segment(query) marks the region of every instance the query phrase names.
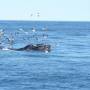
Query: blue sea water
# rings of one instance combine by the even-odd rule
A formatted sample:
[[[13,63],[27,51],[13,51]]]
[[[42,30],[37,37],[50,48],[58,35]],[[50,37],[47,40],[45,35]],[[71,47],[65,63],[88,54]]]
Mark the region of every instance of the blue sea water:
[[[37,33],[39,34],[44,33],[42,29],[43,27],[47,27],[48,31],[46,32],[44,32],[48,34],[48,39],[43,41],[46,43],[51,44],[52,48],[51,52],[47,53],[41,52],[32,51],[28,52],[24,51],[10,51],[12,50],[4,51],[0,51],[0,90],[90,90],[90,22],[55,22],[29,21],[0,21],[0,28],[3,29],[4,29],[6,35],[8,35],[11,33],[15,33],[19,28],[23,28],[25,31],[31,33],[28,35],[24,35],[23,33],[15,36],[15,42],[14,47],[21,47],[28,44],[29,43],[40,43],[42,38],[40,36],[39,40],[40,39],[39,41],[35,41],[34,39],[30,38],[32,36],[31,29],[33,27],[37,28]],[[29,38],[29,40],[26,39]]]

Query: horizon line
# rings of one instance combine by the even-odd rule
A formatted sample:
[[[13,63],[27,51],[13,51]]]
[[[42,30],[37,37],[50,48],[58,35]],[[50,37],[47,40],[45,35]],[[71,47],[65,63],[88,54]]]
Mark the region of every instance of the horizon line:
[[[90,22],[90,21],[84,20],[23,20],[19,19],[21,20],[15,19],[8,19],[4,20],[0,20],[1,21],[32,21],[41,22],[39,21],[43,22],[41,21],[52,22]]]

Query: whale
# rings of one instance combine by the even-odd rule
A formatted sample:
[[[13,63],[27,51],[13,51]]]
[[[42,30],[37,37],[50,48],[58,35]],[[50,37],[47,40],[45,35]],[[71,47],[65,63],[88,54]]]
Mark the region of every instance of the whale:
[[[50,52],[51,50],[51,45],[43,44],[36,44],[32,45],[34,44],[29,44],[25,46],[20,48],[10,48],[2,46],[0,46],[0,50],[8,50],[21,51],[37,51]]]
[[[39,51],[50,52],[51,50],[51,45],[42,44],[38,44],[32,45],[34,44],[30,44],[28,45],[27,45],[21,48],[9,48],[10,50],[21,51],[32,51],[30,50],[35,51]]]

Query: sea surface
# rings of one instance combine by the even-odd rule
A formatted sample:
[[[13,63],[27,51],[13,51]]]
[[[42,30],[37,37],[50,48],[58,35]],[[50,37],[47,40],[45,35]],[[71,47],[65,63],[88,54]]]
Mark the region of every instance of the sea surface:
[[[13,47],[16,48],[22,47],[28,44],[33,43],[33,44],[40,43],[46,43],[51,45],[51,52],[48,53],[36,51],[20,51],[4,50],[0,50],[0,90],[90,90],[90,22],[59,22],[41,21],[0,21],[0,30],[4,29],[5,34],[3,38],[2,39],[2,43],[6,48],[8,45],[8,41],[7,43],[6,37],[9,37],[12,33],[14,36],[15,41]],[[48,36],[47,39],[43,37],[42,33]],[[32,32],[32,28],[36,28],[36,32]],[[35,38],[31,37],[35,34]],[[35,40],[37,36],[38,40]]]

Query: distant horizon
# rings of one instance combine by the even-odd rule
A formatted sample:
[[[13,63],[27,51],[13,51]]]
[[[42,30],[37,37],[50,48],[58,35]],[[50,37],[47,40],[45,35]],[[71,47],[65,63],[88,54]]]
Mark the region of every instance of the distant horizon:
[[[32,21],[40,22],[38,21],[42,22],[44,21],[47,22],[90,22],[90,21],[79,21],[67,20],[69,21],[63,20],[16,20],[12,19],[14,20],[0,20],[1,21],[31,21],[34,22]]]

